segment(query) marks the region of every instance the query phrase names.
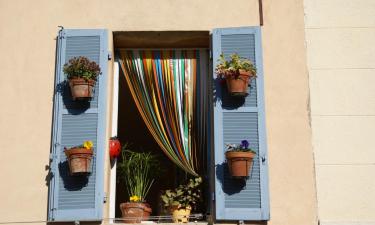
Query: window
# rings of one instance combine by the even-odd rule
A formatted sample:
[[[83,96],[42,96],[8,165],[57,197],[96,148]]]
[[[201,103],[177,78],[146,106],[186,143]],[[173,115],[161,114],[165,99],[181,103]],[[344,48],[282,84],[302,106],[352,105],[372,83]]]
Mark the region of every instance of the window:
[[[61,30],[58,36],[57,63],[56,67],[54,113],[53,131],[51,157],[51,178],[50,182],[48,216],[49,220],[59,221],[90,220],[95,221],[103,219],[104,189],[104,160],[107,153],[106,116],[107,105],[110,99],[106,94],[107,83],[112,77],[107,75],[108,57],[107,30],[78,30]],[[215,29],[212,33],[212,70],[221,52],[226,55],[237,52],[242,56],[249,58],[257,64],[258,76],[249,90],[250,95],[242,102],[235,100],[230,100],[225,94],[225,88],[215,79],[217,75],[213,75],[214,85],[213,118],[213,140],[209,140],[212,146],[210,170],[211,177],[212,193],[207,195],[214,203],[214,215],[217,220],[269,220],[267,158],[263,89],[262,53],[260,27]],[[63,87],[64,77],[62,70],[62,65],[74,56],[85,56],[99,63],[103,72],[96,87],[94,99],[89,104],[80,105],[68,100],[66,91]],[[224,155],[224,142],[238,142],[243,139],[250,139],[250,144],[257,152],[252,174],[248,180],[242,181],[230,179],[226,171]],[[94,140],[94,148],[96,152],[93,165],[93,173],[86,179],[68,176],[65,169],[66,165],[63,150],[64,146],[78,145],[87,139]]]

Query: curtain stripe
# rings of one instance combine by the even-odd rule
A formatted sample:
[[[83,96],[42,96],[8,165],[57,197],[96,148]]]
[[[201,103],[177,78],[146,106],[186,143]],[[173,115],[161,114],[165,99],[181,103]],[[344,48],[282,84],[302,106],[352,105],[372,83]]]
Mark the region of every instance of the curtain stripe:
[[[197,120],[200,111],[200,107],[197,103],[197,91],[198,69],[199,51],[191,50],[162,50],[164,51],[138,50],[131,51],[125,50],[120,50],[120,64],[131,93],[140,114],[151,134],[165,154],[178,166],[188,173],[197,176],[199,151],[204,145],[197,135],[205,132],[199,130],[203,128],[204,120]],[[202,115],[203,119],[206,117]]]

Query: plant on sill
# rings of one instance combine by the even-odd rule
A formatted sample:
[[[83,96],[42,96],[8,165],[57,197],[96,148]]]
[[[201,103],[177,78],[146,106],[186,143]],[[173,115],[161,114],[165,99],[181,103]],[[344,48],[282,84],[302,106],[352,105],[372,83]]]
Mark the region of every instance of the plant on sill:
[[[184,185],[180,185],[173,190],[166,190],[162,196],[161,194],[161,199],[164,204],[164,207],[172,212],[174,223],[183,222],[187,222],[192,208],[201,200],[201,191],[200,186],[202,182],[202,177],[198,177],[193,179],[189,179],[188,183]]]
[[[232,144],[226,144],[227,150],[225,154],[228,164],[229,171],[232,177],[237,178],[244,178],[248,177],[251,172],[251,169],[256,152],[253,150],[249,148],[249,142],[246,140],[242,140],[240,145]]]
[[[70,87],[73,99],[85,99],[93,97],[93,89],[97,80],[97,77],[101,74],[101,70],[99,66],[95,61],[91,61],[87,58],[83,56],[78,56],[80,57],[75,57],[69,60],[69,62],[64,65],[63,70],[66,75],[69,82]]]
[[[226,60],[222,52],[219,59],[215,69],[216,75],[217,73],[218,78],[225,79],[226,81],[228,92],[233,96],[243,97],[247,95],[247,88],[252,78],[256,78],[257,73],[256,68],[253,63],[249,60],[245,58],[241,57],[236,53],[230,55],[230,59]]]
[[[90,173],[91,171],[91,164],[93,153],[93,142],[91,141],[86,141],[81,145],[76,146],[69,148],[64,147],[64,152],[67,158],[71,175],[86,175]]]
[[[117,169],[120,175],[120,179],[124,180],[126,188],[128,192],[129,202],[119,204],[122,212],[122,216],[125,223],[139,223],[143,220],[147,220],[152,211],[151,207],[146,203],[145,199],[154,181],[160,170],[160,164],[156,156],[149,152],[135,152],[128,149],[128,144],[125,144],[122,150],[122,161],[118,162]]]

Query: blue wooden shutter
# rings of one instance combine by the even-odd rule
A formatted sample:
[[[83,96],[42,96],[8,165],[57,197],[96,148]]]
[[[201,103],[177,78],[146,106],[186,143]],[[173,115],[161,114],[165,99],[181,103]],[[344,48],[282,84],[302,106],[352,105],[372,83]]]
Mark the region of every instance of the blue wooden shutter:
[[[105,142],[106,99],[107,59],[107,30],[84,30],[80,29],[72,30],[68,29],[59,31],[57,47],[54,106],[54,113],[51,158],[51,179],[49,182],[49,196],[48,221],[94,221],[102,219],[102,212],[104,195],[103,193],[104,187],[103,183],[104,169],[104,153],[106,149]],[[99,64],[102,72],[95,87],[95,95],[91,101],[87,102],[72,101],[66,79],[65,75],[62,70],[64,64],[70,59],[77,56],[85,56]],[[82,144],[86,140],[92,140],[94,144],[94,152],[92,172],[90,176],[74,177],[69,175],[68,168],[65,155],[63,151],[65,147],[69,147]]]
[[[226,86],[219,81],[214,72],[214,86],[215,92],[214,97],[214,137],[215,177],[215,196],[216,220],[269,220],[268,180],[266,140],[263,85],[262,53],[260,27],[245,27],[243,28],[235,28],[215,29],[212,36],[213,66],[215,67],[220,54],[224,53],[225,57],[229,57],[230,54],[237,53],[241,56],[249,59],[255,63],[258,74],[258,78],[252,81],[251,86],[248,90],[249,94],[246,98],[242,99],[230,97],[227,93]],[[225,160],[225,143],[239,144],[244,139],[249,140],[251,149],[254,149],[257,153],[252,170],[251,176],[245,181],[230,178]]]

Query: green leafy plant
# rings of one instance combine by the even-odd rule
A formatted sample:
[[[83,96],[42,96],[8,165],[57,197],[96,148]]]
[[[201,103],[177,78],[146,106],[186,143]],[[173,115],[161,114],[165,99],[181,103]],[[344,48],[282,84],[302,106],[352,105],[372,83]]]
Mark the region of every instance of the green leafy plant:
[[[242,140],[240,144],[239,145],[233,144],[226,144],[227,150],[227,151],[244,152],[251,152],[255,154],[256,152],[253,150],[249,148],[249,142],[246,140]]]
[[[249,60],[245,58],[241,57],[236,53],[230,55],[230,59],[226,61],[223,52],[218,60],[218,63],[215,69],[216,72],[219,78],[225,78],[229,76],[235,76],[235,77],[239,76],[239,70],[243,70],[247,72],[250,72],[251,76],[255,78],[256,76],[256,69],[253,63]]]
[[[202,177],[198,177],[193,179],[189,179],[188,183],[183,185],[179,185],[178,187],[173,190],[166,190],[162,196],[161,194],[161,199],[163,203],[165,208],[172,209],[182,209],[191,208],[201,200],[201,191],[200,186],[202,182]]]
[[[75,57],[69,60],[69,62],[64,65],[63,70],[65,74],[66,74],[68,79],[75,78],[83,78],[86,80],[96,80],[99,75],[101,74],[101,70],[99,66],[96,62],[92,61],[91,62],[88,58],[81,56],[77,57]]]
[[[128,193],[130,202],[145,202],[145,199],[150,189],[154,182],[155,178],[159,172],[160,164],[156,156],[150,152],[135,152],[128,149],[128,144],[125,144],[122,150],[122,161],[118,162],[117,170],[119,171],[120,177],[124,180]]]

